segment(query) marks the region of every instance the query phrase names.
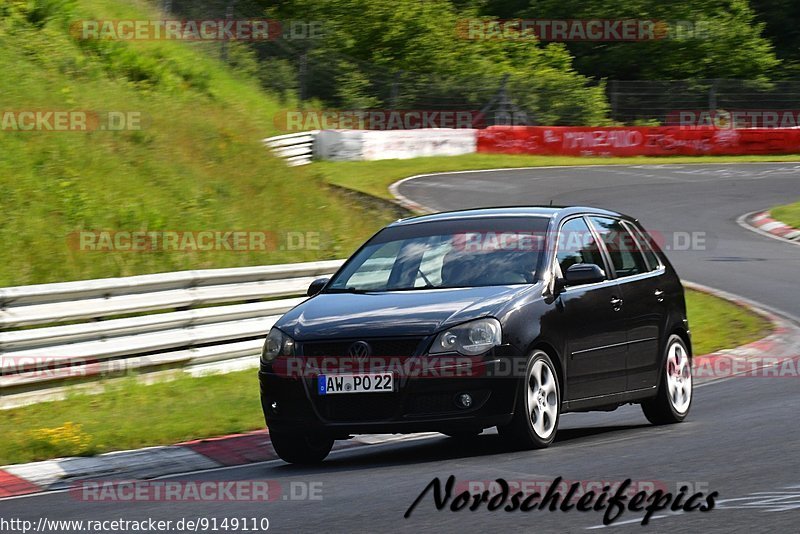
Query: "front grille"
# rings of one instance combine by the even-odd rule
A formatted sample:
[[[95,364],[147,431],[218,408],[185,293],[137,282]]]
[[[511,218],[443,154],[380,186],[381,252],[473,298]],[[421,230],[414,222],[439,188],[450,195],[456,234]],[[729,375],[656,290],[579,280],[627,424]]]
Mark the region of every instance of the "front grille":
[[[330,421],[341,422],[360,422],[385,420],[393,418],[400,408],[400,403],[396,393],[380,393],[376,394],[364,393],[362,394],[320,396],[316,400],[317,407],[322,417]]]
[[[371,347],[373,357],[394,358],[404,358],[414,355],[423,338],[395,338],[393,339],[364,339]],[[348,356],[349,348],[359,339],[306,342],[302,344],[303,355],[307,357],[319,358],[328,357],[339,357]]]

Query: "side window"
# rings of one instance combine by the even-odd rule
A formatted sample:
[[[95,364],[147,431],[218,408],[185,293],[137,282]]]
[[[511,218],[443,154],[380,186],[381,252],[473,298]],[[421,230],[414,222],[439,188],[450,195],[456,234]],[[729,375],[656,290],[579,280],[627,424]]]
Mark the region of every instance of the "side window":
[[[602,269],[606,269],[597,243],[587,224],[583,218],[574,218],[563,224],[559,232],[556,260],[563,275],[570,266],[577,263],[594,264],[598,265]]]
[[[602,217],[593,216],[589,218],[605,244],[611,258],[617,277],[625,277],[648,272],[648,268],[644,258],[633,236],[619,220]]]
[[[643,231],[633,225],[627,225],[634,230],[637,238],[651,271],[655,271],[661,266],[661,262],[651,246],[651,237]]]

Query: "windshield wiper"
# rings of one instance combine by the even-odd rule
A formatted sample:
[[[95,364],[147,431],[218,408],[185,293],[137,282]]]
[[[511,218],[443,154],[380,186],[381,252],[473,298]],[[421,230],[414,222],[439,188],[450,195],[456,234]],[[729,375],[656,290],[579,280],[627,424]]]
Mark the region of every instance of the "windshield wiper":
[[[368,290],[360,289],[353,287],[346,287],[344,288],[330,288],[324,292],[329,293],[342,293],[363,294],[373,290]]]
[[[374,289],[360,289],[352,287],[338,288],[330,288],[325,291],[325,293],[346,293],[355,294],[378,293],[388,292],[405,291],[425,290],[436,289],[441,289],[441,286],[436,286],[429,284],[423,285],[425,286],[392,288]]]
[[[423,286],[410,287],[392,288],[385,289],[388,291],[410,291],[421,290],[438,289],[442,288],[439,286],[435,286],[431,284],[427,284]]]

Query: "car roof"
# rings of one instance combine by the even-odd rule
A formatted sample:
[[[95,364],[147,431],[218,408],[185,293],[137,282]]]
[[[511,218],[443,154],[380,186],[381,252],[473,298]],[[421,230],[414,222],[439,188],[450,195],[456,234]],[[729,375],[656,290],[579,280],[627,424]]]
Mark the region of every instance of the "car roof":
[[[567,216],[579,214],[590,214],[605,215],[622,218],[629,220],[636,220],[631,217],[620,213],[600,208],[585,206],[507,206],[505,207],[485,207],[435,213],[433,214],[415,216],[401,219],[391,224],[390,226],[397,226],[437,221],[442,221],[481,218],[506,217],[544,217],[554,219],[560,219]]]

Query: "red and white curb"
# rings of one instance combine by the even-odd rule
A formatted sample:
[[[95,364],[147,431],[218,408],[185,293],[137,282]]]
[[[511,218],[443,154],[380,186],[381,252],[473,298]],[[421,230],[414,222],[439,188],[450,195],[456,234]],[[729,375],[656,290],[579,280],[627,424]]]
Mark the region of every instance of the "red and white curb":
[[[261,430],[251,432],[191,441],[169,446],[151,447],[135,450],[113,452],[91,457],[72,457],[0,467],[0,499],[54,490],[65,490],[82,481],[99,480],[142,480],[227,467],[250,464],[279,459],[270,442],[268,430]],[[437,432],[405,435],[359,435],[351,440],[335,442],[334,451],[391,442],[414,440],[440,435]]]
[[[683,281],[684,287],[697,291],[710,294],[745,308],[763,317],[771,323],[771,333],[762,339],[734,348],[720,350],[713,353],[694,357],[692,366],[695,379],[698,384],[729,378],[740,375],[747,376],[780,376],[787,370],[787,376],[800,377],[800,321],[793,317],[786,317],[779,313],[764,309],[762,306],[742,297],[692,282]]]
[[[389,187],[389,191],[395,199],[395,202],[407,210],[416,215],[422,215],[435,213],[435,210],[414,201],[399,192],[399,186],[404,183],[421,177],[432,176],[446,173],[430,173],[411,176],[392,183]]]
[[[771,217],[769,212],[754,212],[741,217],[739,222],[744,225],[760,233],[781,239],[797,243],[800,243],[800,230],[792,227]]]

